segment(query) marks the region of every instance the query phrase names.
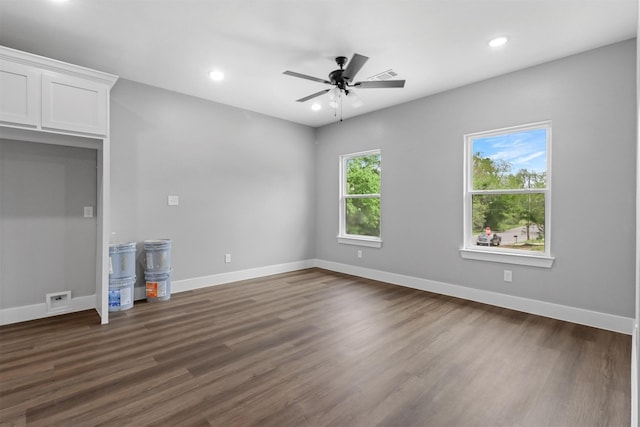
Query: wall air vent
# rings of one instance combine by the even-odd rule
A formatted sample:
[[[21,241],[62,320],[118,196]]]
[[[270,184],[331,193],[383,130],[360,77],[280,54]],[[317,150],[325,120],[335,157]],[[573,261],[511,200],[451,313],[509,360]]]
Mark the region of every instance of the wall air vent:
[[[64,291],[60,292],[54,293],[49,293],[45,295],[46,311],[48,313],[54,313],[66,311],[71,308],[71,291]]]
[[[388,70],[383,72],[375,75],[368,78],[369,81],[383,81],[391,79],[397,76],[399,74],[397,73],[391,69]]]

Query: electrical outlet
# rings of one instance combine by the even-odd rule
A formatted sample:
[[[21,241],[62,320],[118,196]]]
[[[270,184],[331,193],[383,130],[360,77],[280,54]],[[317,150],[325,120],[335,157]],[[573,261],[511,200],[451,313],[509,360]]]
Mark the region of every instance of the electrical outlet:
[[[357,250],[357,256],[358,258],[362,258],[363,255],[362,250]]]
[[[175,195],[169,195],[167,198],[167,202],[169,206],[178,206],[179,204],[179,196]]]
[[[510,270],[504,270],[503,277],[505,282],[512,282],[512,271]]]
[[[231,261],[231,255],[232,254],[228,253],[226,254],[225,255],[225,263],[230,263]]]
[[[91,206],[85,206],[83,210],[85,211],[83,212],[84,218],[92,218],[93,216],[93,207]]]

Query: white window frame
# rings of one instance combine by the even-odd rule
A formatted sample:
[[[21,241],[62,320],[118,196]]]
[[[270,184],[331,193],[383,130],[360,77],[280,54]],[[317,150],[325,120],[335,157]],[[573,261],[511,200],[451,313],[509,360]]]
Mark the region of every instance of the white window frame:
[[[463,244],[460,250],[461,256],[467,259],[550,268],[555,260],[551,255],[551,240],[552,236],[551,221],[551,188],[552,184],[551,161],[552,121],[539,122],[468,134],[464,135],[464,205]],[[473,177],[473,143],[475,139],[531,130],[545,128],[547,132],[546,151],[547,158],[546,189],[481,190],[474,190],[472,181]],[[533,194],[542,192],[545,196],[545,249],[543,253],[538,252],[487,246],[477,246],[475,240],[477,236],[473,234],[472,225],[472,196],[476,194]]]
[[[363,157],[373,155],[377,155],[381,156],[381,149],[375,149],[354,153],[346,154],[339,156],[339,229],[337,239],[338,243],[377,248],[382,247],[382,224],[380,224],[380,236],[368,236],[347,234],[346,229],[346,200],[349,198],[365,198],[378,197],[381,201],[381,193],[373,194],[351,195],[347,194],[346,179],[347,162],[351,159],[359,157]],[[382,176],[381,179],[381,187],[382,185]]]

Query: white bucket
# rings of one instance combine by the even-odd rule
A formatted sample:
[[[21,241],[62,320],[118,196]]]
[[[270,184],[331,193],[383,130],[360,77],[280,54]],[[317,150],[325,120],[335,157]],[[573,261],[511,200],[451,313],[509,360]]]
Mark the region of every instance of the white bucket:
[[[144,240],[144,247],[146,258],[145,268],[146,272],[161,273],[165,273],[171,270],[171,239],[159,239],[155,240]]]
[[[135,276],[136,258],[136,242],[129,242],[131,243],[117,244],[109,244],[109,258],[110,262],[109,279],[129,278]]]
[[[153,302],[169,300],[171,292],[171,271],[164,273],[147,272],[145,272],[146,290],[146,301]]]
[[[136,279],[135,277],[130,277],[118,279],[112,279],[109,281],[108,298],[109,312],[115,312],[129,309],[133,306],[134,300],[134,287]]]

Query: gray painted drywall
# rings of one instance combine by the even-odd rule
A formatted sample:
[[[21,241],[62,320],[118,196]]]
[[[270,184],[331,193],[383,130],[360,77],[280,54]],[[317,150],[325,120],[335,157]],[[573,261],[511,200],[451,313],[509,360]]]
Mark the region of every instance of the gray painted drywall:
[[[635,401],[632,402],[632,423],[638,423],[638,413],[640,409],[640,342],[638,334],[638,326],[640,323],[640,259],[639,255],[640,247],[640,231],[638,227],[640,223],[640,213],[639,209],[640,203],[640,188],[636,188],[636,244],[635,285],[635,318],[633,336],[635,358],[632,362],[632,366],[631,373],[635,372],[635,378],[632,377],[632,399],[635,394]],[[640,95],[636,89],[636,150],[640,149]],[[640,88],[640,44],[637,43],[636,50],[636,88]],[[637,173],[640,166],[640,153],[636,153],[636,187],[640,182],[640,174]],[[638,29],[637,34],[640,34],[640,7],[638,10]]]
[[[126,80],[120,79],[111,92],[111,228],[119,242],[164,238],[172,238],[172,280],[190,279],[234,271],[311,259],[315,254],[315,159],[314,130],[308,127]],[[167,195],[179,195],[179,206],[167,206]],[[138,286],[143,286],[144,270],[140,261],[137,270]],[[225,253],[232,253],[232,263],[224,263]],[[138,260],[142,259],[142,245],[138,244]]]
[[[636,127],[635,84],[636,40],[630,40],[432,96],[321,128],[317,131],[317,258],[337,262],[628,317],[634,317],[635,180]],[[552,255],[557,258],[551,269],[518,266],[462,259],[459,252],[462,242],[463,134],[552,119]],[[381,250],[337,244],[338,218],[338,155],[376,148],[382,149],[382,197],[381,220],[383,244]],[[513,283],[503,282],[504,269],[513,270]],[[363,249],[363,259],[356,258],[357,249]],[[364,90],[360,96],[366,101]]]
[[[96,218],[83,218],[83,206],[92,206],[96,213],[97,167],[97,150],[0,139],[0,266],[0,309],[45,303],[45,294],[70,290],[73,298],[95,294]]]

